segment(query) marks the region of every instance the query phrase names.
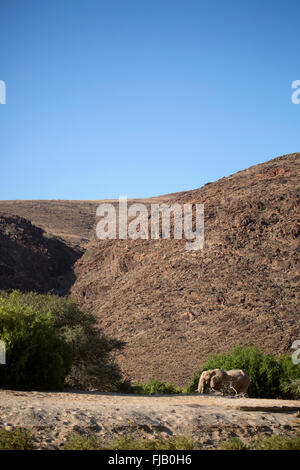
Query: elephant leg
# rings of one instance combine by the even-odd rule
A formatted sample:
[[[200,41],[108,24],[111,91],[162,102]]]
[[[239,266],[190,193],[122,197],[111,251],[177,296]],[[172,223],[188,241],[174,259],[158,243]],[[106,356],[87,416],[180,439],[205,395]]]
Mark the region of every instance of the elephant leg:
[[[229,385],[229,389],[234,391],[236,397],[238,395],[238,391],[236,389],[231,382]]]
[[[203,394],[205,390],[205,383],[203,378],[201,376],[198,383],[198,387],[197,389],[198,393]]]
[[[241,393],[246,394],[248,390],[249,384],[248,382],[242,386],[240,392]]]

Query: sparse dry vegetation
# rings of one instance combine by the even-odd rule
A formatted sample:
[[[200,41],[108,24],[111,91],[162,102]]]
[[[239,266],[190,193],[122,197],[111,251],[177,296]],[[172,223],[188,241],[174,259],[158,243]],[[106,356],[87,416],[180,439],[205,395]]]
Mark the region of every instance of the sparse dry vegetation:
[[[34,437],[28,430],[20,428],[9,431],[4,429],[0,429],[0,450],[33,450],[33,441]]]
[[[159,437],[152,439],[133,436],[120,436],[111,440],[110,442],[104,442],[99,436],[93,435],[83,435],[76,433],[70,435],[66,442],[59,447],[63,450],[164,450],[196,450],[202,448],[194,438],[180,435],[168,437]],[[247,443],[237,437],[232,438],[219,444],[219,449],[232,451],[236,450],[240,451],[245,450],[300,450],[300,434],[289,437],[282,435],[275,435],[257,438],[251,443]],[[39,449],[34,443],[35,436],[25,428],[18,428],[10,431],[4,429],[0,429],[0,450],[28,450]]]
[[[166,438],[148,439],[144,438],[128,437],[123,436],[113,439],[111,443],[105,444],[98,438],[94,436],[82,436],[77,434],[71,436],[67,442],[63,447],[64,450],[143,450],[197,450],[197,443],[191,438],[183,436],[177,436]]]
[[[249,445],[243,442],[241,439],[234,437],[227,441],[222,442],[220,445],[220,450],[300,450],[300,434],[293,437],[288,437],[281,435],[274,435],[267,437],[261,437],[255,440],[253,444]]]

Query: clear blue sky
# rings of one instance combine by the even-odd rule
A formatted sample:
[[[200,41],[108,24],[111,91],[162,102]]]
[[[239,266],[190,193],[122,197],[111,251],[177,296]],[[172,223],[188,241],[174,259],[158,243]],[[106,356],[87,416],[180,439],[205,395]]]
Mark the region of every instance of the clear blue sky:
[[[73,0],[0,0],[0,79],[7,83],[7,104],[0,106],[0,199],[100,199],[120,196],[144,197],[197,188],[206,183],[282,154],[300,151],[300,106],[291,103],[291,82],[300,78],[299,0]]]

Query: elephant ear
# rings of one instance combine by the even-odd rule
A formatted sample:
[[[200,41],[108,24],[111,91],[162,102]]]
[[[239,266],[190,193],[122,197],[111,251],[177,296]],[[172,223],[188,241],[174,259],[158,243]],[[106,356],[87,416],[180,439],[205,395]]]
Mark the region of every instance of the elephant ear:
[[[215,371],[213,370],[205,370],[204,373],[211,378],[214,374],[215,376]]]
[[[211,382],[210,380],[211,386],[212,388],[216,387],[220,382],[220,377],[218,377],[216,373],[214,373],[211,378]]]
[[[209,373],[210,380],[216,377],[216,371],[214,370],[210,370],[208,371]]]

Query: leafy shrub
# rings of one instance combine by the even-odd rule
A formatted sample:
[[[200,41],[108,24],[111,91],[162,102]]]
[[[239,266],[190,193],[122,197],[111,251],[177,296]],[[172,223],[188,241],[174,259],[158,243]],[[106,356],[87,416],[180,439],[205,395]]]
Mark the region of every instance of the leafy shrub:
[[[195,377],[188,385],[186,389],[188,393],[194,392],[198,385],[199,378],[202,372],[206,370],[218,368],[228,370],[238,368],[243,370],[249,375],[251,382],[248,391],[249,397],[264,398],[279,398],[282,394],[282,383],[288,383],[292,380],[300,377],[300,369],[298,365],[293,364],[290,355],[283,355],[278,358],[268,354],[264,354],[255,346],[249,346],[244,348],[241,346],[236,346],[232,351],[227,354],[223,354],[213,355],[205,364]]]
[[[121,436],[119,437],[114,439],[110,446],[111,451],[112,450],[150,450],[154,449],[154,442],[149,440],[150,439],[139,439],[131,437]]]
[[[285,399],[294,399],[299,400],[300,398],[300,380],[289,380],[291,381],[281,383],[280,387],[281,393],[281,397]]]
[[[131,394],[134,393],[133,388],[133,386],[130,380],[124,379],[120,379],[117,386],[117,389],[119,393]]]
[[[19,428],[12,431],[8,431],[4,429],[0,429],[0,450],[29,450],[33,449],[33,437],[30,432],[25,429]]]
[[[79,309],[74,299],[48,294],[43,295],[31,292],[22,294],[17,293],[19,300],[26,308],[30,308],[37,311],[46,318],[49,314],[55,329],[61,339],[71,347],[73,352],[73,364],[67,375],[65,382],[66,386],[84,389],[100,389],[103,391],[117,391],[119,383],[121,379],[121,374],[118,368],[111,358],[111,352],[122,347],[122,343],[116,340],[107,338],[99,329],[96,325],[96,318],[91,314],[83,312]]]
[[[254,443],[250,446],[242,442],[239,438],[235,437],[231,438],[229,441],[225,441],[221,442],[219,448],[222,450],[300,450],[300,434],[293,437],[288,437],[280,435],[274,435],[267,437],[255,439]]]
[[[220,447],[221,450],[248,450],[251,448],[250,447],[242,442],[239,438],[235,437],[234,437],[230,439],[231,440],[221,442],[219,447]]]
[[[5,388],[31,390],[36,389],[62,389],[66,375],[70,371],[72,362],[72,349],[62,337],[60,337],[53,323],[53,318],[50,312],[43,314],[39,312],[37,308],[25,304],[21,294],[16,291],[10,294],[4,294],[0,296],[0,339],[6,344],[6,365],[2,365],[0,369],[0,386]]]
[[[118,386],[118,392],[132,394],[152,395],[157,394],[177,394],[182,393],[182,389],[179,388],[170,383],[164,383],[157,380],[152,379],[147,383],[132,383],[128,380],[120,380]]]
[[[254,445],[255,449],[260,450],[300,450],[300,434],[294,437],[288,437],[280,435],[275,435],[268,437],[264,439],[257,439]]]
[[[123,436],[117,438],[107,445],[103,445],[100,439],[95,436],[90,436],[86,437],[77,434],[70,437],[62,449],[67,450],[99,450],[103,449],[116,450],[193,450],[197,449],[197,445],[191,438],[183,436],[173,436],[169,438],[160,438],[153,440],[142,438],[127,437]]]
[[[140,383],[134,383],[131,387],[131,392],[137,394],[144,394],[148,395],[161,394],[178,394],[182,392],[183,391],[179,388],[175,387],[174,385],[170,383],[166,383],[166,384],[157,380],[152,379],[147,383],[144,384]]]
[[[282,370],[282,377],[280,383],[280,396],[285,399],[300,399],[300,365],[294,365],[289,354],[281,355],[279,359],[280,366]]]
[[[63,447],[63,450],[102,450],[103,448],[101,440],[98,437],[94,436],[82,436],[78,434],[75,434],[70,437]]]
[[[152,440],[148,439],[138,439],[130,437],[123,437],[116,438],[112,443],[109,448],[112,450],[193,450],[197,449],[197,445],[191,438],[183,436],[174,436],[166,438],[160,438]]]

